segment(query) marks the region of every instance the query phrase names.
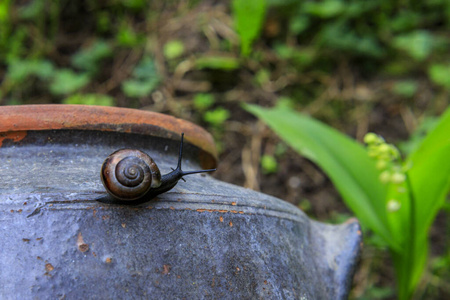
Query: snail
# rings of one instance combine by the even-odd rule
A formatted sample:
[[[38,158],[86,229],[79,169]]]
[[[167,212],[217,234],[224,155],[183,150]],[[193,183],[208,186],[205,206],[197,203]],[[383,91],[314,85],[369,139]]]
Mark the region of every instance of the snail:
[[[217,169],[213,169],[190,171],[184,172],[181,168],[184,132],[182,134],[177,167],[165,175],[161,175],[159,168],[151,157],[147,154],[139,150],[131,149],[122,149],[114,152],[107,157],[101,168],[101,180],[108,194],[95,200],[107,203],[130,204],[137,204],[149,201],[158,195],[167,191],[173,188],[183,176],[200,173],[211,172]]]

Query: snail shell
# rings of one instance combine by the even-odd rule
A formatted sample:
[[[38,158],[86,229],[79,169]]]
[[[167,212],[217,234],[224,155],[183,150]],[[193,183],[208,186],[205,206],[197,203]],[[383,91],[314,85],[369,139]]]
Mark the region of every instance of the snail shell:
[[[148,192],[152,188],[158,188],[161,184],[161,174],[159,169],[151,157],[142,151],[130,149],[123,149],[115,152],[108,156],[104,162],[101,169],[101,179],[106,189],[114,198],[122,200],[135,200],[140,198]]]

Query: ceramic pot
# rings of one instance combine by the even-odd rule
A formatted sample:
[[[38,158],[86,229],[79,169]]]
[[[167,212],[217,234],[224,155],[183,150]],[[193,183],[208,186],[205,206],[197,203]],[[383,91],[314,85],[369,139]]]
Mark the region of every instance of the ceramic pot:
[[[117,149],[134,148],[149,153],[164,174],[176,166],[181,131],[185,133],[185,146],[183,156],[183,170],[192,170],[217,167],[217,155],[212,138],[206,131],[188,122],[157,113],[119,108],[86,106],[40,105],[0,107],[0,238],[2,245],[0,256],[0,294],[2,299],[282,299],[347,299],[361,245],[361,230],[354,218],[341,225],[328,225],[311,220],[298,208],[280,199],[220,181],[204,174],[190,175],[171,190],[146,203],[137,206],[105,204],[94,200],[106,193],[100,179],[100,168],[105,158]]]

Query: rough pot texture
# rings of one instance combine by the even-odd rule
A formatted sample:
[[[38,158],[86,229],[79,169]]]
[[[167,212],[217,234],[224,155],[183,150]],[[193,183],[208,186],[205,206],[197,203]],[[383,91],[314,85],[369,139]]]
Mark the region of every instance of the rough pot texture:
[[[103,160],[112,152],[121,148],[136,148],[149,154],[164,174],[176,165],[180,133],[185,131],[186,139],[183,163],[184,170],[215,167],[216,152],[211,137],[201,129],[187,122],[154,113],[107,108],[71,106],[37,107],[19,108],[0,107],[0,236],[2,243],[0,266],[0,295],[5,298],[30,299],[62,298],[73,299],[87,298],[118,299],[180,299],[223,298],[246,299],[346,299],[361,246],[361,234],[358,222],[354,219],[338,227],[309,220],[302,211],[287,202],[253,191],[218,181],[205,174],[191,175],[172,189],[150,202],[137,206],[111,205],[100,203],[94,200],[105,193],[99,174]],[[70,119],[77,119],[76,114],[92,112],[103,115],[103,119],[82,125],[41,120],[45,114],[62,112]],[[35,125],[26,126],[10,119],[5,123],[5,115],[21,116],[21,108],[27,115],[34,115]],[[162,122],[152,125],[146,118],[154,114]],[[172,120],[173,127],[164,124],[164,117]],[[143,121],[139,123],[131,115]],[[194,135],[190,137],[188,127]]]

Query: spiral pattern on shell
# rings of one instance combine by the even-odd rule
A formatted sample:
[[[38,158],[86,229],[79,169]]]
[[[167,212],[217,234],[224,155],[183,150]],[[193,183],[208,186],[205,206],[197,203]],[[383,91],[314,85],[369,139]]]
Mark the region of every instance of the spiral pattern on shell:
[[[102,181],[107,191],[115,198],[122,200],[134,200],[139,198],[146,194],[151,188],[155,188],[161,186],[161,175],[159,169],[151,157],[144,153],[138,150],[128,149],[123,149],[115,152],[108,156],[102,165],[101,174]]]

